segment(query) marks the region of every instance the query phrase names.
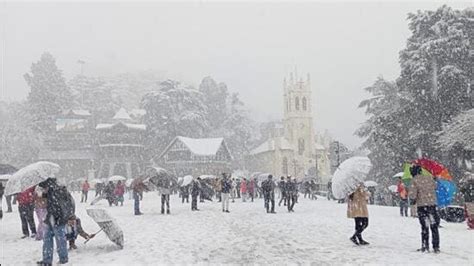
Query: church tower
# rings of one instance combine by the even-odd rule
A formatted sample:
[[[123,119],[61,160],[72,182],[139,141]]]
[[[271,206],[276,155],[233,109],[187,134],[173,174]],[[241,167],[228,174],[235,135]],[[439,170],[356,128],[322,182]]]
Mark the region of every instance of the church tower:
[[[311,85],[309,73],[305,79],[301,78],[296,73],[291,73],[287,81],[286,77],[283,83],[284,90],[284,117],[283,121],[285,138],[291,143],[294,149],[294,158],[293,162],[289,162],[290,174],[302,177],[307,173],[308,169],[315,165],[314,153],[315,149],[312,108]]]

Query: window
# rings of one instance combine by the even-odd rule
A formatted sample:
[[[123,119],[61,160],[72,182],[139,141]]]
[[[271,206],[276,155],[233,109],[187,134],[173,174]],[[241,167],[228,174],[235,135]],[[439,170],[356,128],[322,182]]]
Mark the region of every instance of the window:
[[[303,111],[306,111],[307,109],[307,101],[305,97],[303,97],[302,100],[302,107]]]
[[[300,138],[298,141],[298,153],[299,155],[303,155],[303,154],[305,150],[305,143],[304,139]]]
[[[287,157],[283,157],[282,164],[282,174],[284,175],[288,175],[288,161]]]
[[[297,97],[295,97],[295,109],[298,110],[299,110],[299,106],[300,102],[299,104],[299,98]]]

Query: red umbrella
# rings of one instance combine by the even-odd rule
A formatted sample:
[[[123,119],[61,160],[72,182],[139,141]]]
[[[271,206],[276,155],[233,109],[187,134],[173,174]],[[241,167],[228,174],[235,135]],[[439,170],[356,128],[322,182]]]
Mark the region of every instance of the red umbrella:
[[[425,158],[421,158],[414,161],[413,164],[419,165],[420,166],[429,172],[434,176],[440,177],[446,180],[452,181],[452,177],[449,173],[447,168],[440,163],[430,159]]]

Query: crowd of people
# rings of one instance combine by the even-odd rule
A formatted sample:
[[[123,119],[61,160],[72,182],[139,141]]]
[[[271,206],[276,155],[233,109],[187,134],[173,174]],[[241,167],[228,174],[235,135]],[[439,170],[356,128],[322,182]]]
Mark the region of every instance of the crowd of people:
[[[191,195],[191,211],[199,211],[198,202],[215,199],[222,204],[222,212],[230,213],[230,202],[240,198],[242,202],[253,202],[255,197],[262,197],[266,213],[275,214],[276,192],[279,198],[278,206],[284,205],[289,213],[293,212],[301,190],[311,199],[316,198],[311,192],[312,180],[305,184],[290,176],[282,177],[277,182],[270,173],[264,181],[253,178],[234,179],[230,174],[223,173],[221,177],[203,179],[199,177],[193,178],[189,184],[183,185],[164,179],[157,182],[150,182],[138,177],[128,187],[121,181],[96,184],[96,198],[92,203],[105,198],[110,206],[123,206],[125,191],[129,191],[134,201],[134,215],[140,215],[144,214],[140,211],[140,202],[143,198],[143,193],[155,189],[159,191],[161,199],[161,214],[170,214],[170,194],[178,193],[182,203],[188,203]],[[14,200],[18,205],[22,234],[22,238],[33,238],[43,242],[43,259],[37,263],[43,265],[51,265],[53,254],[53,241],[55,240],[60,263],[66,263],[68,259],[68,243],[70,249],[76,249],[75,241],[79,235],[87,240],[92,238],[96,235],[86,233],[81,225],[81,221],[75,214],[75,206],[73,198],[65,186],[58,185],[55,178],[50,178],[35,186],[15,195]],[[399,202],[400,213],[401,217],[407,217],[409,208],[411,217],[418,217],[421,228],[421,252],[429,252],[430,248],[429,238],[431,230],[431,246],[436,254],[440,252],[440,239],[438,229],[440,225],[440,211],[437,207],[436,194],[436,180],[431,176],[423,175],[421,167],[416,165],[410,167],[410,172],[413,178],[409,187],[399,178],[396,191]],[[354,192],[347,196],[347,217],[354,219],[355,231],[350,240],[356,245],[369,245],[367,241],[363,239],[362,234],[369,224],[369,215],[367,206],[370,202],[372,192],[361,183]],[[467,220],[468,226],[472,229],[474,225],[473,206],[474,181],[470,178],[468,182],[462,183],[460,189],[464,196]],[[88,194],[91,186],[86,179],[81,185],[81,202],[88,202]],[[0,197],[3,196],[4,185],[0,183]],[[7,198],[8,212],[11,212],[11,202]],[[36,212],[37,224],[33,217]]]

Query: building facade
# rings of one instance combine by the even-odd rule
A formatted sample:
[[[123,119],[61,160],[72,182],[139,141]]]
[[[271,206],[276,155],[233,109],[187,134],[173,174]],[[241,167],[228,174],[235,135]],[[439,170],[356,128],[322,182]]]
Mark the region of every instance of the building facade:
[[[223,138],[207,138],[197,139],[178,136],[170,142],[170,143],[161,154],[154,159],[155,164],[172,172],[177,176],[181,176],[190,175],[194,176],[211,175],[218,176],[222,173],[231,173],[231,166],[232,156]]]
[[[283,82],[283,89],[284,115],[281,124],[275,124],[274,130],[271,134],[267,134],[267,139],[261,144],[251,151],[247,159],[247,164],[251,171],[260,172],[270,172],[277,176],[283,176],[290,175],[301,178],[309,176],[316,178],[322,183],[329,179],[330,173],[327,144],[321,137],[315,135],[313,114],[311,82],[309,74],[303,79],[295,74],[291,73],[288,79],[285,78]]]

